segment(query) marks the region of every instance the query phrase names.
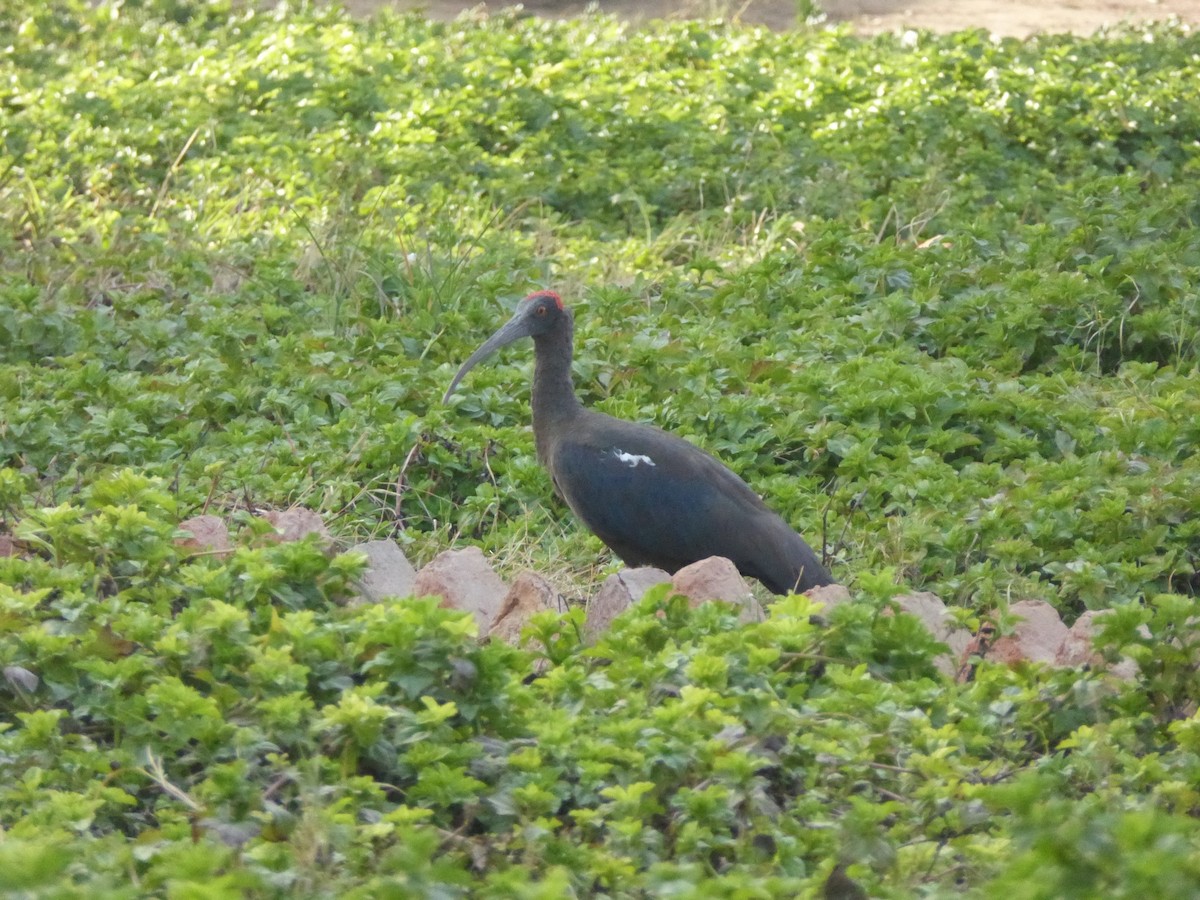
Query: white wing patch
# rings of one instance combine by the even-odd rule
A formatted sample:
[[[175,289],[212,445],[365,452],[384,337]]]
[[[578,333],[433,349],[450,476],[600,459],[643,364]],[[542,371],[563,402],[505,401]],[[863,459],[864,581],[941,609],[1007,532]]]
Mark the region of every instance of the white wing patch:
[[[652,467],[656,466],[654,462],[648,455],[632,454],[624,451],[618,448],[613,448],[613,454],[617,460],[626,464],[632,468],[636,467],[640,464],[644,464]]]

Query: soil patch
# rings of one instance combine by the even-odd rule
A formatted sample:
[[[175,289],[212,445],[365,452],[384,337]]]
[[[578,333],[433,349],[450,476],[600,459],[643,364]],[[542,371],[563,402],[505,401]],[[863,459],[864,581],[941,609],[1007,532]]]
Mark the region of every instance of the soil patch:
[[[831,22],[848,22],[856,32],[866,35],[912,28],[943,32],[981,28],[1000,35],[1023,37],[1036,33],[1071,33],[1083,35],[1124,24],[1176,18],[1193,26],[1200,25],[1200,0],[992,0],[827,0],[819,4]],[[798,0],[575,0],[528,0],[522,5],[525,13],[545,17],[575,17],[593,8],[636,22],[657,19],[708,18],[719,17],[780,30],[793,27],[797,21]],[[347,9],[356,14],[368,14],[383,6],[424,11],[433,19],[451,19],[467,11],[497,12],[515,4],[508,2],[479,3],[472,0],[346,0]]]

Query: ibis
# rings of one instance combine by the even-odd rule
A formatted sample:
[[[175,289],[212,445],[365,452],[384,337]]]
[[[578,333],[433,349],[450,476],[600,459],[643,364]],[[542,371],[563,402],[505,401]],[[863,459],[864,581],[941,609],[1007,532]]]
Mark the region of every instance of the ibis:
[[[445,403],[472,367],[501,348],[527,336],[534,342],[535,364],[532,391],[532,419],[538,459],[550,473],[556,491],[580,520],[629,566],[654,566],[671,572],[712,555],[729,558],[742,574],[757,579],[776,595],[802,591],[833,582],[830,574],[809,545],[735,473],[701,448],[653,426],[621,420],[584,407],[575,395],[571,373],[573,349],[573,313],[556,293],[544,290],[530,294],[519,304],[513,317],[472,353],[456,373],[443,399]]]

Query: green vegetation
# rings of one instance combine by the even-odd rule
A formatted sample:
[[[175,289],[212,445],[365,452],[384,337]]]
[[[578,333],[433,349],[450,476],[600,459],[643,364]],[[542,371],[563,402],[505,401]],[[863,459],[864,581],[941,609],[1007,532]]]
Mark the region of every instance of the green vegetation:
[[[18,543],[0,566],[0,890],[18,897],[813,897],[838,860],[875,896],[1192,897],[1200,893],[1200,643],[1195,636],[1200,538],[1200,191],[1200,37],[1167,27],[1098,37],[994,42],[982,33],[861,41],[837,32],[775,34],[690,22],[631,31],[608,19],[436,23],[388,15],[360,23],[332,10],[255,14],[222,2],[0,3],[0,532]],[[346,607],[361,558],[263,540],[253,509],[301,504],[320,511],[340,542],[394,535],[418,563],[459,541],[585,587],[611,563],[551,497],[528,431],[528,349],[478,369],[447,408],[438,401],[454,369],[529,288],[557,287],[577,306],[578,386],[586,401],[622,417],[655,421],[716,451],[818,545],[823,536],[860,601],[819,619],[803,597],[777,602],[766,622],[741,627],[732,611],[652,593],[593,650],[578,645],[579,613],[536,620],[525,649],[476,642],[471,620],[425,601]],[[883,615],[895,585],[937,591],[972,625],[1013,598],[1045,598],[1069,621],[1086,609],[1110,609],[1103,652],[1135,659],[1139,677],[981,665],[971,684],[947,684],[930,664],[937,650],[910,617]],[[226,559],[178,546],[177,523],[207,509],[241,528]]]

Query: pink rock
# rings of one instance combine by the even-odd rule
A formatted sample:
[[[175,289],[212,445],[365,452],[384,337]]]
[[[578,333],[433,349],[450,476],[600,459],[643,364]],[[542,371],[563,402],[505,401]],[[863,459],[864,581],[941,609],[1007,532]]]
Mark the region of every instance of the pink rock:
[[[470,547],[460,550],[449,550],[440,554],[418,572],[412,590],[413,596],[437,596],[442,598],[441,606],[471,613],[475,616],[481,634],[485,634],[499,612],[507,591],[506,585],[496,574],[477,547]]]
[[[1124,655],[1120,660],[1110,666],[1108,670],[1111,674],[1124,681],[1131,681],[1137,678],[1140,670],[1135,660]],[[1194,701],[1192,705],[1194,715],[1195,705]]]
[[[607,578],[599,591],[587,605],[584,629],[585,641],[591,643],[610,627],[616,616],[641,599],[647,590],[654,585],[671,581],[670,576],[662,570],[650,567],[643,567],[624,570]]]
[[[928,592],[898,595],[892,599],[902,611],[910,614],[919,619],[935,640],[944,643],[949,647],[950,653],[941,655],[935,659],[935,665],[944,675],[953,676],[958,670],[961,657],[971,639],[971,634],[969,630],[955,626],[954,621],[943,601],[935,594]]]
[[[676,590],[688,597],[693,606],[712,600],[740,603],[745,596],[751,593],[750,588],[731,561],[723,557],[709,557],[680,569],[671,579]]]
[[[823,604],[826,611],[830,610],[851,600],[851,594],[847,588],[839,584],[829,584],[812,588],[805,593],[806,596],[815,601]]]
[[[631,601],[635,603],[639,602],[649,589],[657,585],[671,580],[671,576],[663,570],[653,567],[638,567],[624,569],[615,576],[628,589]]]
[[[302,507],[295,507],[285,510],[268,510],[260,512],[260,516],[275,528],[274,540],[284,543],[298,541],[311,534],[317,535],[322,543],[330,543],[331,537],[320,515],[313,511]]]
[[[6,533],[0,532],[0,557],[9,557],[17,555],[17,549],[12,536]]]
[[[762,611],[749,586],[731,561],[723,557],[710,557],[687,566],[676,572],[672,579],[675,589],[689,599],[690,604],[694,607],[706,602],[716,600],[741,605],[743,621],[760,621],[763,617]]]
[[[178,527],[180,531],[186,532],[191,536],[177,538],[176,543],[182,548],[195,551],[212,553],[218,556],[228,556],[233,549],[226,523],[220,517],[213,515],[200,515],[181,522]]]
[[[1053,664],[1068,630],[1055,609],[1046,602],[1038,600],[1024,600],[1010,605],[1010,614],[1020,617],[1012,633],[997,638],[987,654],[990,660],[1011,664],[1025,660]]]
[[[1099,629],[1099,624],[1096,620],[1100,617],[1100,612],[1090,610],[1083,613],[1068,630],[1056,653],[1055,662],[1057,666],[1078,666],[1095,664],[1102,661],[1093,644],[1094,638]]]
[[[948,616],[948,611],[943,601],[936,595],[930,592],[917,592],[910,594],[901,594],[892,598],[901,611],[912,615],[921,621],[935,638],[942,639],[950,630],[945,621]]]
[[[986,657],[990,651],[996,638],[997,630],[992,622],[983,621],[977,632],[971,635],[959,657],[959,666],[954,679],[960,683],[967,683],[974,679],[977,661]]]
[[[558,592],[540,576],[531,572],[523,572],[515,579],[503,601],[487,633],[489,637],[499,639],[514,645],[519,643],[522,630],[533,615],[546,610],[560,611],[562,607]]]
[[[350,550],[364,553],[367,557],[367,567],[358,583],[364,600],[378,602],[386,597],[404,598],[412,596],[417,572],[394,540],[376,540],[354,545]]]
[[[7,682],[18,689],[18,694],[22,691],[30,694],[36,691],[40,683],[39,676],[30,670],[20,666],[13,665],[4,667],[2,673]]]
[[[1109,610],[1096,611],[1090,610],[1083,613],[1069,629],[1056,653],[1055,665],[1066,667],[1089,665],[1095,668],[1102,668],[1124,680],[1129,680],[1137,676],[1138,669],[1136,662],[1128,657],[1123,657],[1115,663],[1109,664],[1095,648],[1094,640],[1102,625],[1101,619]]]

